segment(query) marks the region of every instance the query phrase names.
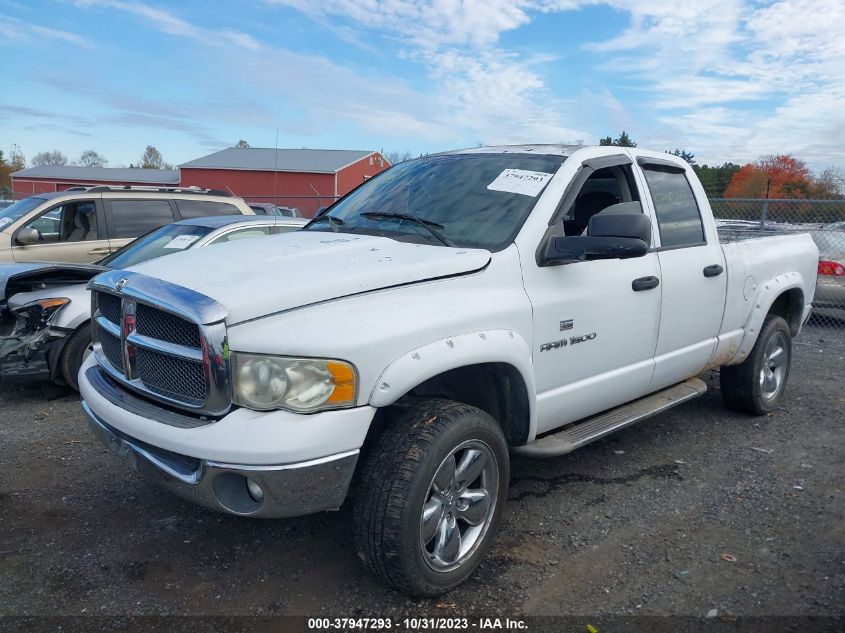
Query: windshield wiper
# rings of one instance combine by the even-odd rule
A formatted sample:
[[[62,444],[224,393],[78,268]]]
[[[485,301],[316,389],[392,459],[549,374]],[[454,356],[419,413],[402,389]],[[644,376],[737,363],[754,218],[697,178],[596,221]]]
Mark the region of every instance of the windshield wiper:
[[[443,244],[450,247],[454,247],[456,245],[443,235],[438,229],[446,228],[441,224],[419,218],[409,214],[384,212],[364,212],[359,215],[369,218],[387,218],[405,220],[412,222],[425,229]]]
[[[339,232],[337,227],[342,226],[346,223],[340,218],[326,214],[327,215],[322,215],[315,218],[305,226],[302,229],[306,229],[315,224],[322,221],[327,220],[330,222],[330,227],[333,232]]]

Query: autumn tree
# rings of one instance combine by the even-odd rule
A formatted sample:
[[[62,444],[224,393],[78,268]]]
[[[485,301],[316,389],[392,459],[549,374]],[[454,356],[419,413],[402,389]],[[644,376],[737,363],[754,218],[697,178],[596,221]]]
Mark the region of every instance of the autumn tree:
[[[803,162],[787,154],[760,157],[757,161],[742,166],[733,176],[725,192],[725,197],[738,198],[807,198],[812,189],[812,178],[809,170]]]
[[[11,190],[11,177],[12,170],[10,164],[6,159],[2,150],[0,150],[0,198],[4,197],[5,192]]]
[[[13,146],[13,149],[8,159],[2,150],[0,150],[0,198],[4,192],[11,192],[12,188],[11,175],[12,174],[25,168],[25,159],[22,153],[18,150],[16,146]]]
[[[89,149],[82,153],[78,161],[78,165],[85,167],[105,167],[108,163],[107,159],[94,150]]]
[[[631,139],[624,129],[617,138],[613,139],[609,136],[599,139],[599,146],[610,146],[633,147],[637,147],[637,143]]]
[[[13,144],[11,153],[7,161],[12,169],[12,173],[22,170],[26,168],[26,161],[25,157],[17,145]]]
[[[153,145],[148,145],[145,150],[141,158],[141,168],[152,169],[163,169],[163,159],[161,154]]]
[[[40,152],[34,155],[32,159],[32,164],[35,166],[63,166],[67,164],[68,160],[64,154],[58,150],[52,150],[54,151]]]

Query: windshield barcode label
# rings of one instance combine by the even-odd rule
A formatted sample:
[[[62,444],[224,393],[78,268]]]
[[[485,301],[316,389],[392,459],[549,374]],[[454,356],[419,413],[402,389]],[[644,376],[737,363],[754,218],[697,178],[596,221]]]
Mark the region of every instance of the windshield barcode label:
[[[552,176],[552,174],[548,173],[517,169],[504,169],[496,179],[487,186],[487,190],[492,190],[519,194],[534,197],[538,195]]]

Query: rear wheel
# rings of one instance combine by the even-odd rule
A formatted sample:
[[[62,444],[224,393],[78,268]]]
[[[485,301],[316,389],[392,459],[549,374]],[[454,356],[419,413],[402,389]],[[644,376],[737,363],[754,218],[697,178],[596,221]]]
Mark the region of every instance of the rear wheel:
[[[78,380],[78,374],[81,366],[91,351],[92,339],[92,333],[90,321],[79,327],[70,337],[65,345],[60,357],[60,367],[61,373],[67,385],[76,391],[79,391]]]
[[[720,383],[723,400],[729,407],[757,415],[765,414],[776,408],[782,398],[789,374],[791,362],[791,333],[788,325],[782,317],[770,314],[765,320],[759,336],[747,359],[741,364],[722,367],[720,371]]]
[[[490,416],[475,407],[444,400],[421,400],[414,406],[399,411],[376,441],[363,466],[354,511],[356,544],[359,555],[370,569],[390,585],[412,596],[421,597],[438,595],[460,584],[472,573],[487,552],[497,531],[508,487],[509,463],[507,443],[500,427]]]

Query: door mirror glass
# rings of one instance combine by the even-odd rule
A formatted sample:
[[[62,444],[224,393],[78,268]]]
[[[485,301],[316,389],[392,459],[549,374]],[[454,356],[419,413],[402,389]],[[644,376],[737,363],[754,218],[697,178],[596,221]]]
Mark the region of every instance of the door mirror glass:
[[[39,233],[37,229],[30,227],[25,227],[19,231],[16,237],[17,242],[21,245],[29,245],[36,244],[39,240]]]
[[[584,236],[558,236],[549,241],[544,258],[544,265],[555,265],[600,259],[624,259],[644,256],[649,250],[651,231],[650,219],[642,213],[620,213],[618,214],[598,214],[591,218],[588,227],[588,234]]]

